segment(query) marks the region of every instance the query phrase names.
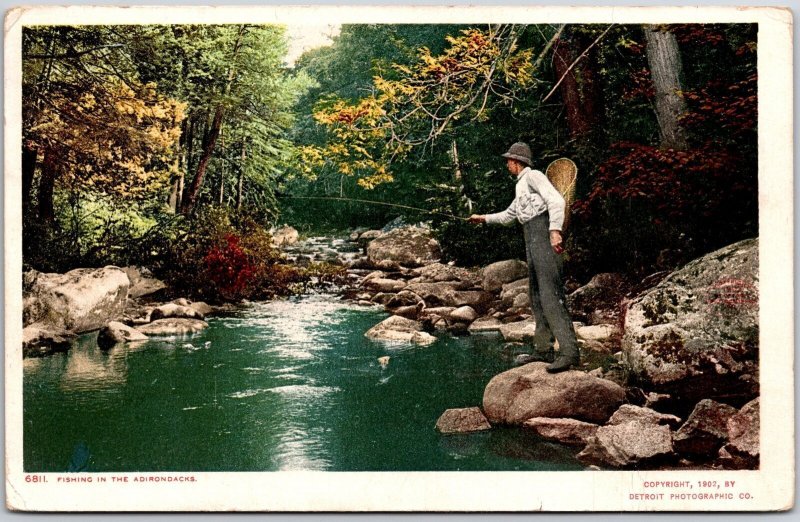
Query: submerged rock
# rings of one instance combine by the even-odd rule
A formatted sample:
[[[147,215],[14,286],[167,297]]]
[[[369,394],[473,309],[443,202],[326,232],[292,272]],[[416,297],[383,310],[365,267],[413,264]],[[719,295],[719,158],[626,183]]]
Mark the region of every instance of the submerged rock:
[[[443,434],[468,433],[487,430],[491,429],[491,425],[478,407],[448,409],[438,419],[436,425],[436,429]]]
[[[202,320],[197,319],[179,318],[168,318],[164,319],[159,319],[145,325],[138,326],[137,330],[147,335],[152,335],[156,336],[163,335],[184,335],[198,332],[208,327],[208,323]]]
[[[555,374],[546,373],[546,363],[531,363],[502,373],[492,378],[485,389],[483,399],[483,409],[490,422],[503,424],[520,425],[529,419],[536,417],[561,418],[568,417],[595,423],[605,422],[624,400],[626,391],[618,384],[573,370]]]
[[[398,316],[392,316],[374,326],[365,333],[366,337],[374,340],[396,342],[403,342],[424,345],[430,344],[436,340],[434,336],[422,331],[422,325],[417,321]]]

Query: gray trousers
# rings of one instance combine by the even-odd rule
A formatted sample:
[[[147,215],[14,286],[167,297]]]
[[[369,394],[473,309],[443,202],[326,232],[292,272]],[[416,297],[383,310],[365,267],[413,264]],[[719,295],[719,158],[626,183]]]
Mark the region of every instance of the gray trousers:
[[[553,347],[554,338],[558,340],[559,346],[558,354],[577,359],[579,354],[575,332],[566,304],[562,275],[563,262],[560,256],[554,252],[549,240],[549,216],[546,212],[523,224],[529,276],[529,294],[536,325],[534,339],[534,350],[544,352]]]

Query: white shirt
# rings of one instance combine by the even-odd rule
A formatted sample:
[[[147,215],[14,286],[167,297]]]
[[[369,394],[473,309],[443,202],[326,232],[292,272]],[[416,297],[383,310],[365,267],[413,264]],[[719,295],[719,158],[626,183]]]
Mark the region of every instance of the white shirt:
[[[549,211],[549,229],[561,231],[563,224],[566,204],[563,197],[542,172],[527,167],[519,173],[515,189],[515,198],[506,210],[498,213],[485,215],[486,224],[510,225],[515,219],[523,224],[535,217]]]

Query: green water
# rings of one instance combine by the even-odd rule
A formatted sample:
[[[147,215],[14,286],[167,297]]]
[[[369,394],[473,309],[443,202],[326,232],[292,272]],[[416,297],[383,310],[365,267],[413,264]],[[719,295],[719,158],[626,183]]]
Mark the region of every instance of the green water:
[[[27,472],[61,472],[70,468],[91,471],[266,471],[291,470],[374,471],[450,470],[582,470],[572,449],[542,441],[521,429],[496,429],[478,434],[441,436],[433,427],[444,409],[480,405],[483,389],[492,376],[511,367],[514,353],[495,337],[442,337],[431,346],[389,345],[367,340],[362,334],[386,314],[344,303],[331,296],[312,296],[307,298],[251,305],[224,317],[211,318],[208,330],[190,337],[166,338],[136,346],[118,346],[108,352],[97,348],[94,335],[83,336],[68,353],[24,361],[24,467]],[[389,363],[383,368],[377,358],[389,355]]]

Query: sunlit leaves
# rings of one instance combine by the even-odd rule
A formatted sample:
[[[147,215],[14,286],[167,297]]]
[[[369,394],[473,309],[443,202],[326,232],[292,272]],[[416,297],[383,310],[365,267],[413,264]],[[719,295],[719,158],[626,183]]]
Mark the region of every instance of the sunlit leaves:
[[[428,47],[422,46],[417,50],[417,60],[410,64],[393,64],[390,72],[373,76],[372,93],[353,102],[337,99],[319,105],[314,113],[314,120],[328,130],[328,143],[308,155],[309,161],[308,169],[318,169],[328,165],[343,175],[357,176],[359,185],[369,188],[392,180],[391,163],[405,158],[410,151],[423,148],[462,123],[485,120],[497,105],[513,103],[516,93],[534,82],[531,49],[517,50],[514,27],[501,26],[496,28],[463,30],[456,36],[446,36],[447,46],[440,54],[433,54]]]

